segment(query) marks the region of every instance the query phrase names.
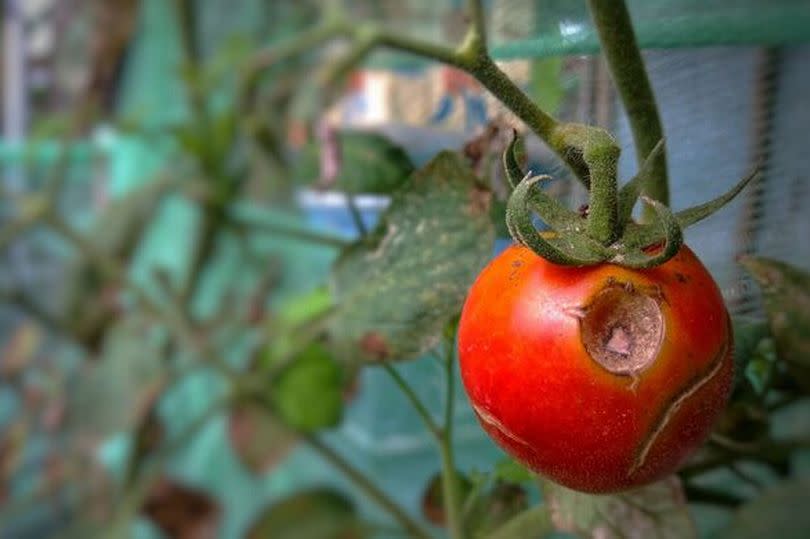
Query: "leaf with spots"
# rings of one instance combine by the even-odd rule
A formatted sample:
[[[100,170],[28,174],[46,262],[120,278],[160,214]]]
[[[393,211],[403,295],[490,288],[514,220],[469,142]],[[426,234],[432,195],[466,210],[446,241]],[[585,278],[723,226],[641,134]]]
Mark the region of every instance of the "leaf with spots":
[[[695,525],[689,513],[684,494],[679,480],[673,476],[666,479],[638,489],[611,495],[594,495],[571,490],[548,481],[543,481],[543,493],[553,525],[557,530],[571,533],[583,538],[618,539],[685,539],[697,536]]]
[[[245,535],[246,539],[291,539],[308,538],[331,539],[361,539],[367,536],[352,504],[344,495],[330,488],[317,488],[292,495],[268,507],[261,513]]]
[[[791,373],[799,384],[806,390],[810,390],[810,275],[783,262],[764,258],[746,257],[740,261],[761,287],[764,306],[767,313],[770,330],[776,346],[777,356],[788,365]]]
[[[478,272],[492,254],[494,236],[489,214],[491,192],[480,184],[470,168],[459,154],[443,151],[422,169],[414,173],[402,189],[393,195],[391,205],[369,236],[345,249],[333,267],[331,281],[336,308],[326,331],[344,359],[386,360],[414,358],[437,344],[443,329],[459,312],[468,290]]]

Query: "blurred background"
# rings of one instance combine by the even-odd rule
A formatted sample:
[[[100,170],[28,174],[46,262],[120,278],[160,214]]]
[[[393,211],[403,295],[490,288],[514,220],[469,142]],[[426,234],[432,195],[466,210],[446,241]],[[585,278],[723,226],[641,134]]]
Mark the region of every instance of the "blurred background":
[[[10,236],[39,200],[33,195],[60,186],[51,199],[66,222],[98,249],[125,261],[127,276],[160,305],[175,294],[188,303],[193,317],[219,329],[220,345],[237,365],[255,352],[263,312],[282,312],[290,300],[318,292],[342,241],[357,236],[356,215],[369,227],[388,204],[386,189],[342,189],[323,181],[323,163],[311,146],[337,132],[379,133],[404,150],[402,172],[422,165],[441,149],[459,150],[474,140],[496,145],[520,123],[464,72],[390,51],[375,52],[351,73],[339,93],[315,106],[306,95],[316,69],[336,62],[346,50],[337,42],[271,66],[247,99],[243,92],[250,69],[318,22],[324,6],[318,1],[200,0],[176,4],[168,0],[3,0],[2,101],[0,246],[0,538],[62,537],[80,519],[107,523],[115,486],[126,479],[131,456],[145,442],[131,433],[139,426],[152,424],[154,437],[175,438],[196,422],[208,421],[166,458],[161,488],[132,520],[136,537],[243,537],[266,505],[309,486],[329,485],[349,496],[365,516],[386,523],[390,517],[366,499],[324,455],[255,417],[250,407],[227,413],[210,407],[226,391],[222,375],[212,369],[190,369],[162,326],[142,316],[117,316],[138,298],[105,285],[84,268],[89,254],[46,227],[25,225],[26,235]],[[756,165],[761,177],[721,213],[687,230],[686,239],[718,280],[732,314],[757,319],[763,316],[758,290],[734,262],[741,253],[765,254],[810,270],[810,161],[805,149],[810,118],[810,4],[799,0],[740,1],[636,0],[628,2],[665,124],[674,210],[687,207],[720,194]],[[490,0],[485,2],[493,58],[536,102],[561,119],[600,125],[616,134],[622,147],[620,178],[631,178],[636,167],[629,127],[605,66],[584,2],[556,0]],[[340,421],[321,441],[372,478],[408,512],[423,520],[424,485],[439,469],[429,435],[388,376],[378,369],[363,369]],[[353,16],[436,42],[457,43],[466,29],[463,0],[345,1]],[[466,471],[491,469],[504,458],[478,427],[462,391],[455,392],[455,433],[458,467]],[[530,168],[555,177],[549,189],[573,208],[585,202],[585,193],[540,141],[527,140]],[[426,356],[400,366],[431,411],[440,414],[445,391],[439,363]],[[187,178],[208,178],[200,192],[166,195],[165,185]],[[229,199],[229,226],[208,211],[212,194]],[[703,534],[723,524],[722,514],[704,510],[698,522]],[[807,415],[786,420],[784,430],[806,428]],[[311,242],[302,231],[319,233]]]

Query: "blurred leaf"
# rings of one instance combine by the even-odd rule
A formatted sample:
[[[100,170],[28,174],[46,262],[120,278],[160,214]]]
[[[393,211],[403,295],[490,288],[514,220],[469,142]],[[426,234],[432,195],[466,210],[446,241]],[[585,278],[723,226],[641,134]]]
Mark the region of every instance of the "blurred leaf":
[[[510,238],[510,233],[506,224],[506,201],[493,198],[491,208],[490,215],[495,231],[496,237],[501,238]]]
[[[607,539],[613,538],[644,539],[684,539],[697,536],[697,532],[688,510],[680,482],[675,476],[635,490],[609,495],[594,495],[571,490],[548,481],[543,481],[543,495],[549,510],[551,519],[556,529],[574,534],[580,537]]]
[[[745,377],[755,392],[759,395],[763,395],[766,391],[771,379],[773,378],[777,360],[773,340],[769,338],[764,338],[757,345],[745,369],[744,373]]]
[[[20,374],[33,360],[43,341],[43,335],[36,325],[28,321],[24,321],[15,326],[0,352],[0,376],[10,378]]]
[[[278,308],[276,323],[280,323],[287,327],[292,327],[304,323],[325,313],[333,304],[332,296],[327,286],[322,286],[314,289],[309,292],[295,296],[285,302]]]
[[[341,420],[343,403],[343,371],[325,347],[314,342],[283,371],[273,383],[271,397],[274,407],[282,420],[288,425],[298,430],[312,431],[337,425]]]
[[[156,524],[169,539],[212,539],[216,537],[220,518],[220,511],[219,504],[207,493],[180,484],[170,479],[162,478],[151,489],[141,509],[142,513]]]
[[[369,535],[363,531],[352,503],[340,493],[329,488],[318,488],[294,494],[270,506],[262,512],[246,534],[246,539],[361,539]]]
[[[253,401],[243,401],[237,403],[232,407],[228,420],[228,436],[232,447],[241,462],[247,469],[256,474],[260,474],[266,472],[286,456],[296,442],[296,436],[258,403]]]
[[[481,186],[462,157],[455,153],[442,152],[414,175],[393,197],[391,205],[371,235],[344,250],[331,271],[336,310],[331,317],[328,331],[343,360],[361,360],[412,359],[437,344],[446,325],[460,310],[468,289],[479,271],[493,253],[493,229],[489,217],[490,192]]]
[[[770,334],[767,324],[763,321],[746,319],[741,317],[737,317],[732,320],[734,343],[734,352],[733,357],[735,364],[735,388],[743,381],[748,363],[752,359],[761,340],[767,338]]]
[[[29,425],[24,421],[20,419],[9,425],[5,426],[0,433],[0,499],[6,494],[4,487],[10,485],[12,477],[22,462],[24,457],[26,442],[29,436]]]
[[[806,538],[810,527],[810,513],[807,509],[807,503],[810,498],[810,479],[805,478],[782,483],[772,488],[753,501],[741,507],[727,526],[713,536],[717,539],[756,539],[768,537],[783,539],[794,539]]]
[[[264,367],[268,367],[280,359],[292,354],[312,341],[313,327],[317,329],[322,322],[323,316],[327,314],[333,305],[332,295],[326,286],[321,286],[303,294],[299,294],[282,303],[274,312],[274,316],[270,317],[267,327],[267,341],[260,356],[260,362]]]
[[[337,136],[340,153],[340,168],[336,181],[337,190],[356,194],[363,193],[388,194],[400,187],[414,170],[414,166],[405,151],[380,134],[358,131],[340,131]],[[298,161],[294,174],[298,182],[306,184],[316,183],[321,176],[320,163],[321,146],[313,142],[304,147]]]
[[[60,318],[66,322],[78,340],[94,351],[98,349],[109,325],[116,317],[115,295],[117,284],[106,281],[95,263],[81,254],[71,259],[64,272],[64,283],[57,301]],[[85,236],[98,251],[126,264],[134,254],[159,205],[160,200],[175,180],[167,177],[146,183],[125,196],[110,203],[96,220]]]
[[[810,391],[810,275],[796,268],[782,262],[764,258],[747,257],[739,261],[760,285],[771,331],[779,358],[786,362],[796,380],[805,390]]]
[[[532,62],[528,93],[539,107],[550,114],[556,114],[565,95],[566,90],[562,76],[562,65],[563,59],[559,57],[551,57],[536,60]]]
[[[527,491],[520,485],[507,482],[498,482],[479,502],[478,507],[473,514],[471,527],[475,532],[475,537],[485,537],[522,512],[528,509],[529,503]]]
[[[541,504],[520,512],[487,535],[487,539],[542,539],[548,536],[551,530],[551,526],[549,522],[548,508],[545,505]]]
[[[69,394],[68,407],[68,427],[74,432],[101,437],[132,429],[148,410],[157,393],[162,389],[166,373],[162,363],[163,351],[157,339],[151,337],[147,321],[139,317],[132,316],[115,323],[107,335],[100,360],[95,363],[81,365],[85,369],[76,385]]]
[[[443,473],[437,472],[428,480],[422,496],[422,513],[426,519],[434,525],[442,527],[446,525],[446,518],[444,505],[443,486]],[[459,486],[460,499],[464,499],[469,493],[472,488],[472,482],[463,474],[458,471],[456,476]]]
[[[507,457],[497,462],[493,470],[493,475],[496,479],[513,483],[529,483],[536,480],[536,476],[521,464],[510,458]]]

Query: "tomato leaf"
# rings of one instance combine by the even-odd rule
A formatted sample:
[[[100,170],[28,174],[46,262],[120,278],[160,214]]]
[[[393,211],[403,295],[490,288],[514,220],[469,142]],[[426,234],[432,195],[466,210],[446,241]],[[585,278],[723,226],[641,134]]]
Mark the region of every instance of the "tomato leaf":
[[[797,539],[807,537],[807,532],[810,528],[810,514],[807,510],[807,501],[810,497],[810,479],[805,478],[782,483],[772,488],[753,501],[741,507],[728,525],[715,535],[716,539],[750,539],[766,537],[777,537],[781,539]]]
[[[741,260],[742,264],[760,285],[771,332],[775,343],[778,357],[788,365],[791,373],[803,388],[810,390],[810,275],[783,262],[764,258],[747,257]]]
[[[746,377],[749,362],[755,358],[760,342],[768,338],[770,333],[767,325],[763,322],[739,318],[735,318],[732,322],[734,341],[734,352],[733,357],[735,364],[735,387],[737,387]]]
[[[328,488],[318,488],[294,494],[270,506],[263,511],[245,535],[246,539],[294,539],[303,538],[340,539],[350,537],[360,539],[366,536],[357,517],[352,503],[340,493]]]
[[[275,417],[262,407],[261,403],[247,400],[235,404],[232,408],[228,420],[228,435],[232,448],[245,468],[256,474],[260,474],[266,472],[286,456],[294,445],[297,437]]]
[[[471,169],[459,154],[443,151],[422,169],[416,172],[392,199],[392,203],[373,232],[366,238],[346,248],[334,266],[331,277],[336,310],[327,329],[342,359],[356,360],[410,359],[438,344],[443,329],[459,311],[468,289],[480,269],[492,254],[494,239],[489,214],[491,192],[479,184]]]
[[[157,338],[150,333],[142,318],[133,316],[116,323],[107,335],[100,360],[91,364],[86,363],[77,386],[69,393],[68,408],[68,427],[75,432],[101,437],[131,429],[146,413],[157,393],[162,389],[167,374],[162,363],[163,351]]]
[[[298,430],[312,431],[337,425],[341,420],[343,403],[343,371],[326,348],[318,344],[312,344],[288,367],[284,369],[273,383],[271,397],[273,405],[282,420],[288,425]]]
[[[522,486],[512,483],[498,482],[478,503],[471,517],[470,527],[474,530],[475,537],[488,537],[491,532],[499,529],[518,515],[526,511],[528,507],[528,493]],[[510,537],[528,537],[531,533],[524,533],[519,535],[513,535]]]
[[[493,473],[495,478],[505,481],[519,484],[532,482],[536,480],[536,476],[521,464],[514,460],[507,457],[496,463]]]
[[[209,494],[162,477],[151,489],[140,511],[151,520],[169,537],[181,539],[212,539],[216,537],[220,518],[220,511],[219,504]]]
[[[680,482],[675,476],[635,490],[611,495],[594,495],[571,490],[548,481],[543,481],[543,493],[553,525],[556,529],[587,538],[631,538],[682,539],[698,536],[695,527],[688,510]]]
[[[358,131],[342,131],[337,134],[340,168],[337,176],[334,180],[338,189],[345,192],[357,194],[364,193],[388,194],[400,187],[414,170],[414,166],[405,151],[380,134]],[[321,177],[320,162],[321,146],[313,142],[303,149],[294,174],[298,182],[309,184],[317,181]]]

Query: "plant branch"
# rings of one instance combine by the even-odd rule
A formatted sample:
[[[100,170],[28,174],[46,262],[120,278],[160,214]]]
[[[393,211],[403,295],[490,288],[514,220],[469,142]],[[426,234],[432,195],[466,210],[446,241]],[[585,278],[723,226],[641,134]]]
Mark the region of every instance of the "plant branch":
[[[443,435],[441,428],[437,425],[432,416],[415,392],[401,374],[388,362],[383,362],[383,368],[391,377],[419,415],[433,436],[440,442]]]
[[[275,223],[238,216],[231,214],[228,218],[231,225],[236,227],[241,231],[257,231],[265,232],[307,242],[340,249],[345,247],[351,243],[351,242],[340,237],[322,233],[302,227],[291,226],[284,224]]]
[[[231,366],[219,357],[212,349],[206,337],[196,332],[194,327],[188,325],[184,316],[174,316],[168,313],[159,305],[140,287],[130,280],[126,268],[116,259],[99,250],[60,217],[56,215],[50,215],[47,221],[52,228],[71,243],[84,256],[101,271],[105,279],[123,284],[136,295],[138,301],[144,308],[170,328],[172,332],[184,341],[209,364],[231,380],[235,380],[238,375]],[[178,312],[184,309],[184,305],[176,305]]]
[[[648,156],[663,137],[663,129],[655,98],[634,33],[631,19],[624,0],[588,0],[589,7],[612,77],[620,95],[628,116],[636,148],[638,165],[640,169]],[[643,189],[647,196],[665,205],[669,205],[669,192],[667,175],[666,151],[664,147],[655,159],[650,177]],[[646,209],[645,218],[653,219],[654,215],[652,209]]]
[[[454,366],[455,327],[453,332],[448,337],[445,346],[445,354],[444,361],[446,382],[444,427],[440,439],[440,449],[443,479],[442,481],[444,508],[449,535],[454,539],[462,539],[465,535],[464,524],[462,520],[462,502],[460,494],[459,481],[454,459],[453,444],[454,390],[455,386]]]
[[[348,478],[371,499],[390,513],[405,530],[413,537],[419,539],[431,539],[430,534],[426,531],[388,496],[383,490],[361,472],[355,468],[338,453],[314,436],[302,434],[302,438],[314,451],[340,471]]]

